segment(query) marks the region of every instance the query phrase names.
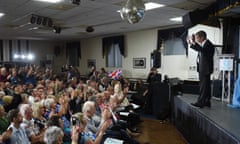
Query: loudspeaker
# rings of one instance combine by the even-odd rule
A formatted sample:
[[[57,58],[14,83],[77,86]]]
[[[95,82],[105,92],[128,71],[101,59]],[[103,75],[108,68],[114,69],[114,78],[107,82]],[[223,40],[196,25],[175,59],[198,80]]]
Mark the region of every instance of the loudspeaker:
[[[182,22],[184,26],[186,29],[191,27],[197,24],[199,24],[206,19],[208,19],[208,13],[204,10],[196,9],[198,10],[193,11],[188,13],[183,16],[183,20]]]
[[[88,26],[86,29],[87,30],[85,31],[90,33],[94,31],[94,28],[92,26]]]
[[[53,26],[53,32],[55,33],[59,33],[57,34],[61,33],[61,27]]]
[[[159,51],[155,50],[151,53],[151,67],[160,68],[161,66],[161,53]]]

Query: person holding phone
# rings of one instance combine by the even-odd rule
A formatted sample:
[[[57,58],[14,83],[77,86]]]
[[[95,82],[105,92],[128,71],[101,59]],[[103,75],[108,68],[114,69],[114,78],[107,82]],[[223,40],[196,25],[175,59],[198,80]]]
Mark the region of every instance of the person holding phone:
[[[214,45],[207,39],[207,35],[206,32],[201,30],[202,31],[198,31],[194,36],[193,34],[191,40],[188,36],[187,41],[191,48],[197,51],[198,51],[197,64],[197,70],[199,74],[199,85],[200,89],[199,92],[199,96],[197,100],[198,101],[194,103],[190,103],[194,106],[201,108],[205,107],[203,106],[211,107],[211,101],[210,103],[211,95],[211,82],[210,77],[213,72],[213,63],[214,49]]]

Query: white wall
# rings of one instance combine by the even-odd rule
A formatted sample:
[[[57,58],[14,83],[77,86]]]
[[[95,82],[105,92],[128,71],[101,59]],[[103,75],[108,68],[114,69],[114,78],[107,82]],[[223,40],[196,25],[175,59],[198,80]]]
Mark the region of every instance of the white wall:
[[[123,58],[123,65],[120,69],[123,71],[123,75],[127,77],[134,78],[147,78],[150,68],[150,55],[153,50],[156,49],[157,43],[157,36],[158,28],[149,30],[134,32],[124,34],[126,38],[126,42],[125,47],[126,57]],[[98,38],[85,39],[81,40],[81,44],[82,58],[80,61],[80,67],[79,69],[82,75],[86,74],[89,70],[87,67],[87,59],[96,59],[96,63],[97,69],[104,67],[108,71],[114,70],[118,68],[106,68],[105,65],[105,59],[102,58],[102,37],[96,37]],[[178,77],[181,79],[187,79],[187,57],[184,55],[179,55],[163,56],[162,54],[162,65],[160,69],[158,69],[159,73],[166,74],[170,77]],[[140,58],[145,56],[146,60],[146,69],[133,69],[133,58]]]
[[[153,29],[149,30],[135,32],[125,33],[125,47],[126,57],[123,58],[123,65],[120,69],[122,70],[125,77],[134,78],[147,78],[150,68],[150,55],[153,50],[156,49],[157,43],[157,35],[158,29]],[[184,55],[170,55],[164,56],[162,51],[161,66],[158,70],[162,75],[162,76],[166,74],[170,77],[177,77],[183,80],[192,78],[194,77],[197,81],[197,72],[195,71],[189,70],[189,66],[196,65],[196,53],[189,48],[188,57]],[[36,41],[31,41],[30,39],[29,43],[30,51],[36,56],[33,63],[39,64],[39,60],[46,60],[48,56],[53,57],[53,67],[55,71],[60,72],[62,65],[69,63],[68,62],[66,57],[65,48],[65,42]],[[102,57],[102,37],[97,37],[93,38],[79,40],[81,41],[81,59],[79,60],[80,64],[78,68],[81,74],[86,76],[90,69],[87,66],[87,59],[96,59],[96,65],[98,70],[103,66],[107,71],[111,71],[118,68],[106,68],[106,63],[105,58]],[[189,30],[190,34],[197,31],[197,30],[202,29],[206,31],[209,39],[215,44],[220,44],[222,43],[219,29],[205,26],[199,25]],[[146,58],[146,69],[133,69],[133,58],[142,58],[142,57]],[[60,55],[56,56],[54,54],[54,47],[57,46],[61,49],[60,51]],[[5,42],[3,47],[7,48],[7,44]],[[4,51],[5,55],[8,52]]]

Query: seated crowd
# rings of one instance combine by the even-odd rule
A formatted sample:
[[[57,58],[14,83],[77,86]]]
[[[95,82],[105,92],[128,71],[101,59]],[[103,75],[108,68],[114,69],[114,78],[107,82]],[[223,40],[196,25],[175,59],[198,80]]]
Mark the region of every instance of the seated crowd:
[[[107,72],[102,68],[99,73],[94,66],[86,80],[82,80],[76,69],[68,66],[64,68],[64,72],[60,74],[54,74],[52,70],[48,68],[45,69],[37,66],[30,66],[15,68],[7,68],[2,66],[0,70],[0,143],[13,144],[60,144],[64,143],[81,144],[101,144],[109,138],[114,138],[129,144],[136,144],[140,143],[133,138],[139,134],[137,127],[141,120],[139,115],[126,97],[129,89],[129,82],[125,77],[121,76],[116,79],[109,77]]]

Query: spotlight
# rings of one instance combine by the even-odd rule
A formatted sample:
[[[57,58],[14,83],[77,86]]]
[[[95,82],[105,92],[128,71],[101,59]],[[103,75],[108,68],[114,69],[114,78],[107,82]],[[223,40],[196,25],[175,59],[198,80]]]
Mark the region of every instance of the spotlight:
[[[61,27],[55,26],[53,26],[53,32],[56,33],[60,34],[61,32]]]
[[[43,17],[39,16],[38,15],[36,23],[39,25],[43,24],[42,23],[42,21]]]
[[[51,27],[53,26],[53,22],[51,18],[48,18],[48,26]]]
[[[88,26],[86,29],[87,30],[85,31],[90,33],[94,31],[94,28],[92,26]]]
[[[30,23],[33,24],[37,23],[36,22],[37,18],[35,15],[32,15],[30,19]]]
[[[45,26],[47,25],[48,19],[47,17],[44,17],[42,21],[42,25]]]
[[[45,26],[52,27],[53,26],[53,22],[51,18],[46,17],[32,14],[31,18],[30,19],[30,23],[32,24],[36,24]]]
[[[72,2],[72,4],[80,5],[80,0],[71,0]]]

